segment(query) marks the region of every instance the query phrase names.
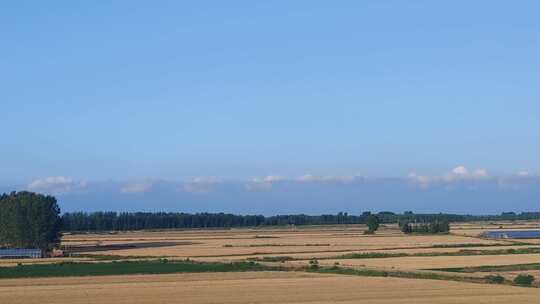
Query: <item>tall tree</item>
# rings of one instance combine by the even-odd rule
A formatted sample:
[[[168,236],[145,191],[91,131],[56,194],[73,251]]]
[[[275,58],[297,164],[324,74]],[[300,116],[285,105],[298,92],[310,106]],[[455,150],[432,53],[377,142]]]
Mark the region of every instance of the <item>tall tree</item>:
[[[367,219],[368,232],[370,233],[374,233],[377,229],[378,230],[380,222],[379,218],[375,215],[369,215]]]
[[[60,242],[60,231],[61,227],[60,210],[55,198],[51,196],[47,196],[30,192],[13,192],[8,195],[4,193],[0,198],[0,246],[22,248],[38,248],[44,251],[49,251]]]

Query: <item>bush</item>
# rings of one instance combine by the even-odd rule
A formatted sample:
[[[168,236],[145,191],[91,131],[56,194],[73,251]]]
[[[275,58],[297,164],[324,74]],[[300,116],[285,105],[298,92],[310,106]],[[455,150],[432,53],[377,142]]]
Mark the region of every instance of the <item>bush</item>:
[[[489,275],[484,277],[488,283],[495,284],[500,284],[504,283],[505,280],[503,276],[499,275]]]
[[[319,263],[317,259],[314,258],[310,260],[309,263],[311,269],[318,269],[319,267]]]
[[[340,264],[339,262],[335,262],[331,268],[333,270],[339,270],[340,268]]]
[[[517,285],[524,286],[531,286],[535,279],[534,276],[527,274],[520,274],[514,279],[514,283]]]
[[[364,233],[367,234],[373,234],[378,230],[380,223],[380,221],[378,217],[374,215],[369,215],[367,219],[366,223],[368,227],[368,231],[371,233]]]

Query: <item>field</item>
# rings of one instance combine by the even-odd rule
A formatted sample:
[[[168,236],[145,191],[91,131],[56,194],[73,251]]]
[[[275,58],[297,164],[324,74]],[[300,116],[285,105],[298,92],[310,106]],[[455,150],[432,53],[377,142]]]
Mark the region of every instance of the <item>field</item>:
[[[389,278],[371,278],[285,272],[267,272],[261,273],[184,274],[180,275],[159,275],[99,278],[91,277],[72,279],[54,279],[12,280],[0,281],[0,298],[7,303],[66,303],[190,303],[194,304],[211,303],[229,303],[233,304],[256,303],[438,303],[507,303],[511,301],[520,301],[520,303],[535,303],[540,297],[540,289],[527,289],[507,286],[499,287],[488,285],[438,281],[430,281]]]
[[[443,245],[475,244],[482,245],[492,245],[496,244],[509,245],[513,243],[506,241],[492,241],[467,236],[439,235],[424,236],[420,235],[404,237],[394,226],[388,227],[376,235],[368,236],[362,234],[366,227],[357,226],[341,227],[331,227],[286,228],[278,229],[243,229],[169,232],[145,232],[92,235],[71,235],[64,238],[64,244],[72,246],[120,246],[113,250],[103,250],[92,252],[96,254],[107,255],[160,257],[183,258],[193,258],[203,260],[219,260],[242,259],[259,256],[280,254],[313,257],[333,255],[351,252],[363,252],[394,250],[415,250]],[[147,246],[139,248],[122,249],[122,247],[131,244],[135,247],[137,243],[149,244],[153,242],[160,243],[159,247]]]
[[[540,285],[536,282],[529,288],[513,286],[512,279],[519,274],[531,274],[540,277],[540,246],[538,240],[484,239],[478,236],[487,229],[533,229],[539,226],[538,222],[500,223],[470,223],[454,225],[450,234],[430,235],[404,235],[393,225],[383,225],[375,235],[363,235],[365,227],[357,225],[298,227],[276,227],[251,229],[160,231],[64,235],[62,242],[71,257],[39,260],[0,260],[0,298],[7,303],[168,303],[177,301],[184,303],[356,303],[466,303],[505,303],[511,300],[526,303],[536,303],[540,297]],[[506,278],[502,285],[488,284],[484,276],[498,274]]]

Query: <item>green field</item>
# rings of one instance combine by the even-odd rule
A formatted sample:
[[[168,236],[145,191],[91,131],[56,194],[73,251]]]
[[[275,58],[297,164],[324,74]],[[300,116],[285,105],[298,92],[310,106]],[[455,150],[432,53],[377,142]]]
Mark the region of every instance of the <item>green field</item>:
[[[14,267],[0,267],[0,279],[15,278],[59,277],[80,276],[124,275],[133,274],[160,274],[183,273],[212,272],[238,272],[249,271],[280,270],[276,268],[270,267],[251,262],[219,263],[203,263],[186,261],[176,262],[167,262],[163,260],[155,260],[151,261],[125,261],[105,263],[66,263],[52,264],[30,265],[22,265]]]

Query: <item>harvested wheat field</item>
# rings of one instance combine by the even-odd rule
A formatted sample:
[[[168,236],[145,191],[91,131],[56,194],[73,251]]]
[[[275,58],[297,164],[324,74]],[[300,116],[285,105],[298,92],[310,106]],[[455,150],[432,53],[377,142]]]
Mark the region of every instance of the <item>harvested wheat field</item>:
[[[385,278],[375,278],[297,273],[263,272],[265,273],[238,273],[159,275],[115,277],[91,277],[79,278],[6,280],[0,281],[0,298],[3,303],[54,304],[113,303],[188,303],[192,304],[217,303],[245,304],[250,303],[428,303],[507,303],[511,301],[517,301],[521,303],[536,303],[540,297],[540,289],[514,287],[440,281]]]
[[[502,240],[486,240],[473,237],[452,235],[424,235],[406,236],[400,233],[396,226],[389,225],[376,234],[367,236],[362,234],[366,227],[358,225],[353,225],[345,227],[329,227],[287,228],[212,230],[155,232],[139,232],[110,234],[69,235],[63,238],[63,246],[76,246],[86,248],[87,253],[106,255],[133,256],[143,256],[187,258],[208,258],[212,260],[227,260],[257,256],[285,254],[289,255],[302,254],[327,256],[350,252],[392,250],[415,250],[419,248],[444,245],[473,244],[485,245],[506,244],[512,244],[508,241]],[[153,243],[159,243],[159,246],[145,246]],[[113,250],[107,250],[113,246],[118,246]]]
[[[510,286],[511,280],[519,273],[538,275],[538,271],[501,271],[507,280],[504,285],[487,284],[483,277],[493,272],[474,271],[459,273],[432,269],[540,263],[540,249],[533,240],[485,239],[477,236],[486,227],[532,227],[538,223],[473,223],[455,225],[456,230],[449,234],[423,235],[419,234],[407,235],[401,233],[396,225],[384,225],[373,235],[362,234],[367,227],[360,225],[291,227],[267,227],[255,229],[238,229],[167,231],[147,231],[64,235],[62,243],[73,258],[56,259],[0,261],[0,266],[11,266],[72,261],[90,261],[94,263],[120,262],[124,260],[161,261],[166,257],[168,263],[183,261],[187,263],[218,262],[245,262],[255,259],[259,264],[249,264],[266,267],[256,272],[230,272],[163,274],[168,272],[149,272],[115,273],[105,276],[57,278],[0,279],[0,303],[239,303],[489,303],[505,303],[509,301],[520,301],[524,303],[536,303],[540,296],[540,288],[526,288]],[[349,268],[371,271],[401,271],[411,274],[409,279],[394,277],[344,275],[335,269],[353,271]],[[440,280],[428,280],[434,276],[416,276],[416,274],[441,275],[446,276]],[[323,271],[310,272],[312,259]],[[332,274],[324,271],[336,266]],[[173,265],[166,264],[159,269],[169,268]],[[456,277],[463,282],[454,282]]]

